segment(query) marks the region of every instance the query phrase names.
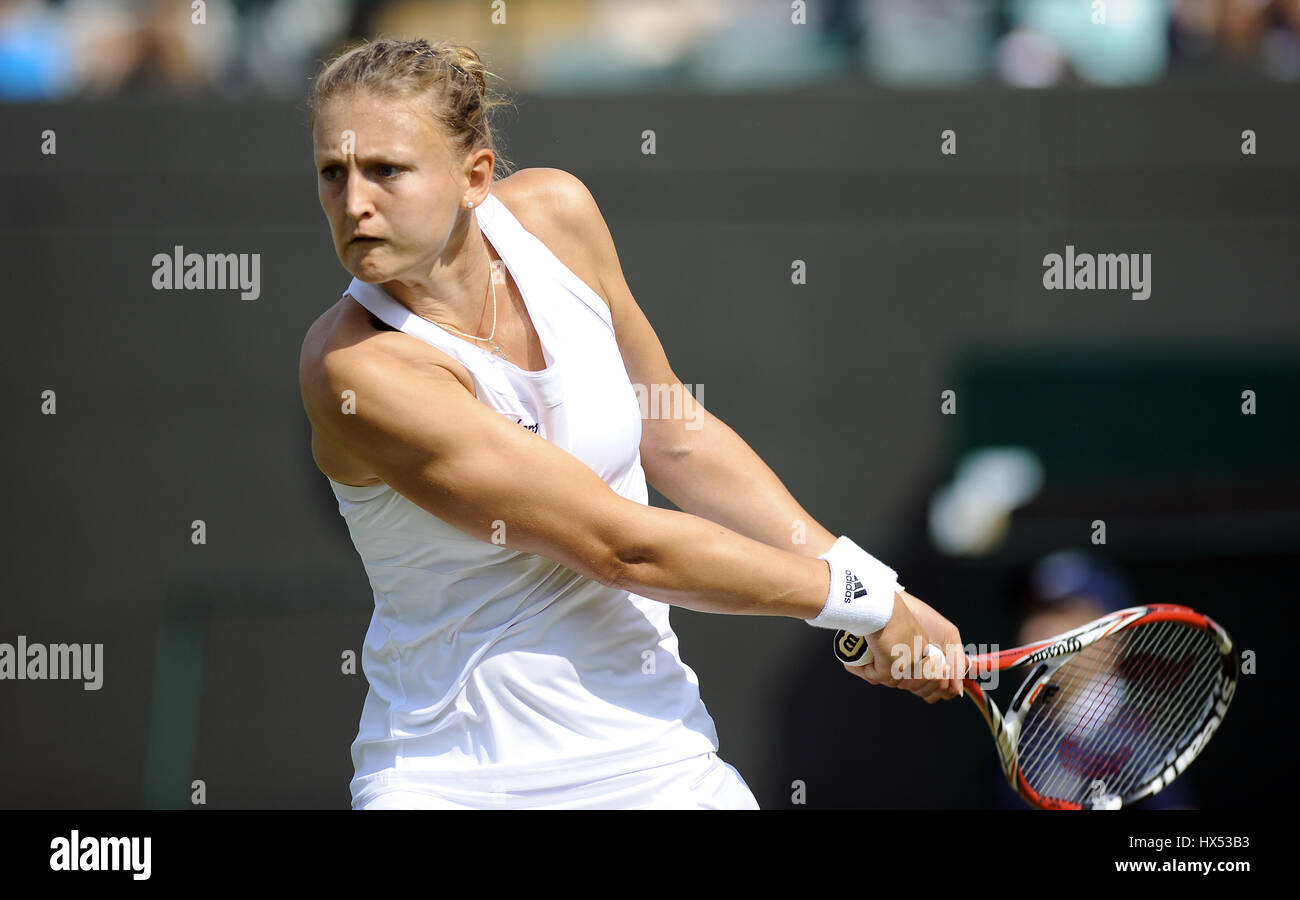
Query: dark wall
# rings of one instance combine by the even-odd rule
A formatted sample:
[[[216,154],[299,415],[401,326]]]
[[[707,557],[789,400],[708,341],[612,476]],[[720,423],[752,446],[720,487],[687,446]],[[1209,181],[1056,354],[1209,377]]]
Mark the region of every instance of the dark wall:
[[[1300,339],[1296,246],[1300,188],[1300,129],[1295,88],[1182,87],[1162,90],[897,92],[851,88],[762,96],[637,95],[566,100],[523,97],[502,132],[515,165],[562,167],[586,180],[610,224],[628,281],[684,383],[704,385],[703,403],[746,438],[814,517],[896,565],[909,590],[951,615],[968,640],[1011,644],[1009,602],[1025,565],[1058,541],[1023,542],[1050,521],[1061,541],[1087,543],[1088,508],[1013,524],[1008,552],[972,562],[937,558],[924,536],[924,504],[949,471],[961,433],[939,404],[975,350],[1122,347],[1131,358],[1172,350],[1206,362],[1226,353],[1292,361]],[[104,687],[94,692],[70,682],[0,682],[0,807],[188,806],[190,779],[205,780],[208,807],[345,807],[365,676],[340,674],[340,654],[359,649],[372,604],[366,579],[325,479],[313,466],[297,383],[298,350],[307,327],[347,286],[317,200],[305,111],[292,106],[213,100],[0,107],[7,349],[1,367],[7,504],[0,583],[0,640],[104,643]],[[764,806],[788,806],[792,781],[806,782],[809,806],[967,806],[999,802],[990,746],[964,700],[937,707],[851,679],[830,659],[829,634],[791,620],[709,616],[675,609],[672,617],[721,737],[721,755],[741,771]],[[1282,503],[1276,540],[1259,554],[1229,546],[1230,523],[1171,558],[1158,526],[1121,529],[1106,551],[1168,597],[1167,575],[1201,572],[1189,603],[1221,617],[1244,646],[1264,646],[1295,597],[1285,572],[1296,552],[1294,504]],[[1197,768],[1202,803],[1235,806],[1262,804],[1266,787],[1249,772],[1249,747],[1271,676],[1246,677],[1233,716]],[[243,302],[234,291],[154,291],[151,258],[179,244],[191,251],[261,254],[261,297]],[[1069,243],[1084,251],[1151,253],[1153,293],[1044,291],[1041,259]],[[1285,462],[1256,476],[1287,483],[1293,453],[1277,450],[1278,421],[1296,421],[1296,397],[1276,390],[1259,398],[1268,459]],[[1223,461],[1178,475],[1192,493],[1234,474]],[[957,132],[957,156],[938,153],[942,130]],[[1258,155],[1240,154],[1243,129],[1258,133]],[[1235,383],[1204,402],[1240,405]],[[790,283],[794,259],[807,262],[807,285]],[[193,520],[206,521],[207,544],[190,543]],[[57,415],[41,414],[44,390],[57,392]],[[58,135],[55,156],[39,152],[45,129]],[[645,129],[656,132],[657,155],[640,152]],[[1142,496],[1123,507],[1142,523]],[[1230,415],[1214,428],[1250,427]]]

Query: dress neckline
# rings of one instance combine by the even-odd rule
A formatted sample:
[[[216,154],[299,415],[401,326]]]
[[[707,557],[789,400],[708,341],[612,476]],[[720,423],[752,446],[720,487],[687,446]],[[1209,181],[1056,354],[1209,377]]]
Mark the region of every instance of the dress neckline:
[[[499,356],[477,343],[465,341],[498,363],[502,364],[523,375],[531,377],[541,377],[553,374],[555,370],[555,358],[548,349],[534,309],[534,304],[530,301],[528,289],[505,254],[491,233],[495,226],[494,221],[501,211],[509,212],[494,194],[489,193],[488,197],[480,211],[477,221],[485,239],[496,253],[519,289],[530,322],[534,331],[537,335],[542,352],[544,368],[537,370],[526,369]],[[485,219],[481,213],[490,208],[491,211]]]

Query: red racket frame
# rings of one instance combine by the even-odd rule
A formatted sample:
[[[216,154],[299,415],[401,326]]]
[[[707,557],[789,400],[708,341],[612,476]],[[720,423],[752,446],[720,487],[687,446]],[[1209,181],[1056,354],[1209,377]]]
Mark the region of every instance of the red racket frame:
[[[1220,724],[1234,694],[1237,681],[1237,668],[1231,640],[1226,631],[1211,618],[1185,606],[1170,604],[1158,604],[1123,609],[1046,640],[998,652],[968,657],[969,671],[984,673],[1009,670],[1073,654],[1120,630],[1167,621],[1177,622],[1205,630],[1213,636],[1219,649],[1222,663],[1216,688],[1216,702],[1210,706],[1211,712],[1189,732],[1189,739],[1178,748],[1179,756],[1159,776],[1120,800],[1124,804],[1158,792],[1186,769],[1203,748]],[[1083,809],[1080,804],[1042,796],[1028,784],[1018,765],[1017,748],[1009,742],[1001,712],[974,678],[963,678],[964,693],[976,705],[995,739],[1004,773],[1010,785],[1030,804],[1041,809]],[[835,634],[836,655],[843,663],[862,657],[866,642],[841,631]],[[1028,679],[1017,691],[1027,690]]]

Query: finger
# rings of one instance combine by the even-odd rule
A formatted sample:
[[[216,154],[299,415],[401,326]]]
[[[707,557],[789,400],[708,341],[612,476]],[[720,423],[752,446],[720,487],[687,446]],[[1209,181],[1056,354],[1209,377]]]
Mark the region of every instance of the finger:
[[[954,655],[955,666],[952,674],[953,689],[957,696],[964,696],[964,680],[971,668],[969,659],[964,652],[963,645],[957,643]]]
[[[964,647],[960,642],[959,636],[951,646],[950,660],[953,664],[954,671],[954,675],[958,677],[964,677],[969,668],[969,660],[965,652]]]
[[[892,686],[896,686],[896,680],[893,675],[891,663],[882,655],[877,655],[874,659],[872,665],[877,682]]]
[[[877,684],[879,681],[872,666],[856,666],[844,664],[844,668],[852,674],[872,684]]]
[[[898,688],[922,697],[923,699],[939,693],[942,687],[941,683],[930,679],[906,679],[895,684]]]
[[[869,680],[866,669],[869,667],[854,666],[843,664],[844,669],[851,674],[864,680]]]
[[[947,674],[950,668],[939,655],[939,651],[932,646],[929,656],[924,665],[924,677],[911,679],[905,686],[928,703],[932,703],[942,699],[950,699],[957,695],[958,688]]]
[[[952,681],[943,681],[938,693],[938,697],[943,700],[948,700],[953,699],[958,696],[958,691],[953,686]]]
[[[963,646],[959,635],[954,642],[954,651],[953,656],[956,663],[956,675],[963,678],[969,669],[969,661]]]
[[[938,681],[927,681],[924,686],[917,693],[929,702],[933,702],[941,698],[944,690],[944,682]]]
[[[930,655],[914,660],[903,649],[888,674],[887,681],[894,686],[909,692],[916,693],[933,683],[938,666],[934,657]]]
[[[929,670],[925,673],[927,677],[945,681],[951,677],[951,670],[948,659],[943,648],[939,644],[931,643],[927,647]]]
[[[933,689],[933,685],[910,691],[928,704],[935,703],[941,696]]]
[[[947,681],[949,677],[948,666],[940,648],[933,643],[928,645],[924,656],[917,660],[908,672],[908,680],[915,682],[918,689],[922,683],[942,683]]]
[[[937,695],[943,700],[952,699],[963,694],[963,690],[961,678],[953,677],[939,680],[935,682],[938,688]]]

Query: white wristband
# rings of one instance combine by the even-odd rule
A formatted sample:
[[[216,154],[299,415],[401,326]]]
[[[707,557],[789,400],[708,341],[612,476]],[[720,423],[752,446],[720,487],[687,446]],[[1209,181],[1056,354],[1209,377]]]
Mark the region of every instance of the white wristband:
[[[831,579],[826,605],[817,617],[806,621],[814,627],[842,630],[858,635],[871,634],[883,628],[892,617],[896,594],[905,589],[897,583],[896,572],[860,548],[846,536],[840,536],[833,546],[818,558],[827,561],[830,567]]]

